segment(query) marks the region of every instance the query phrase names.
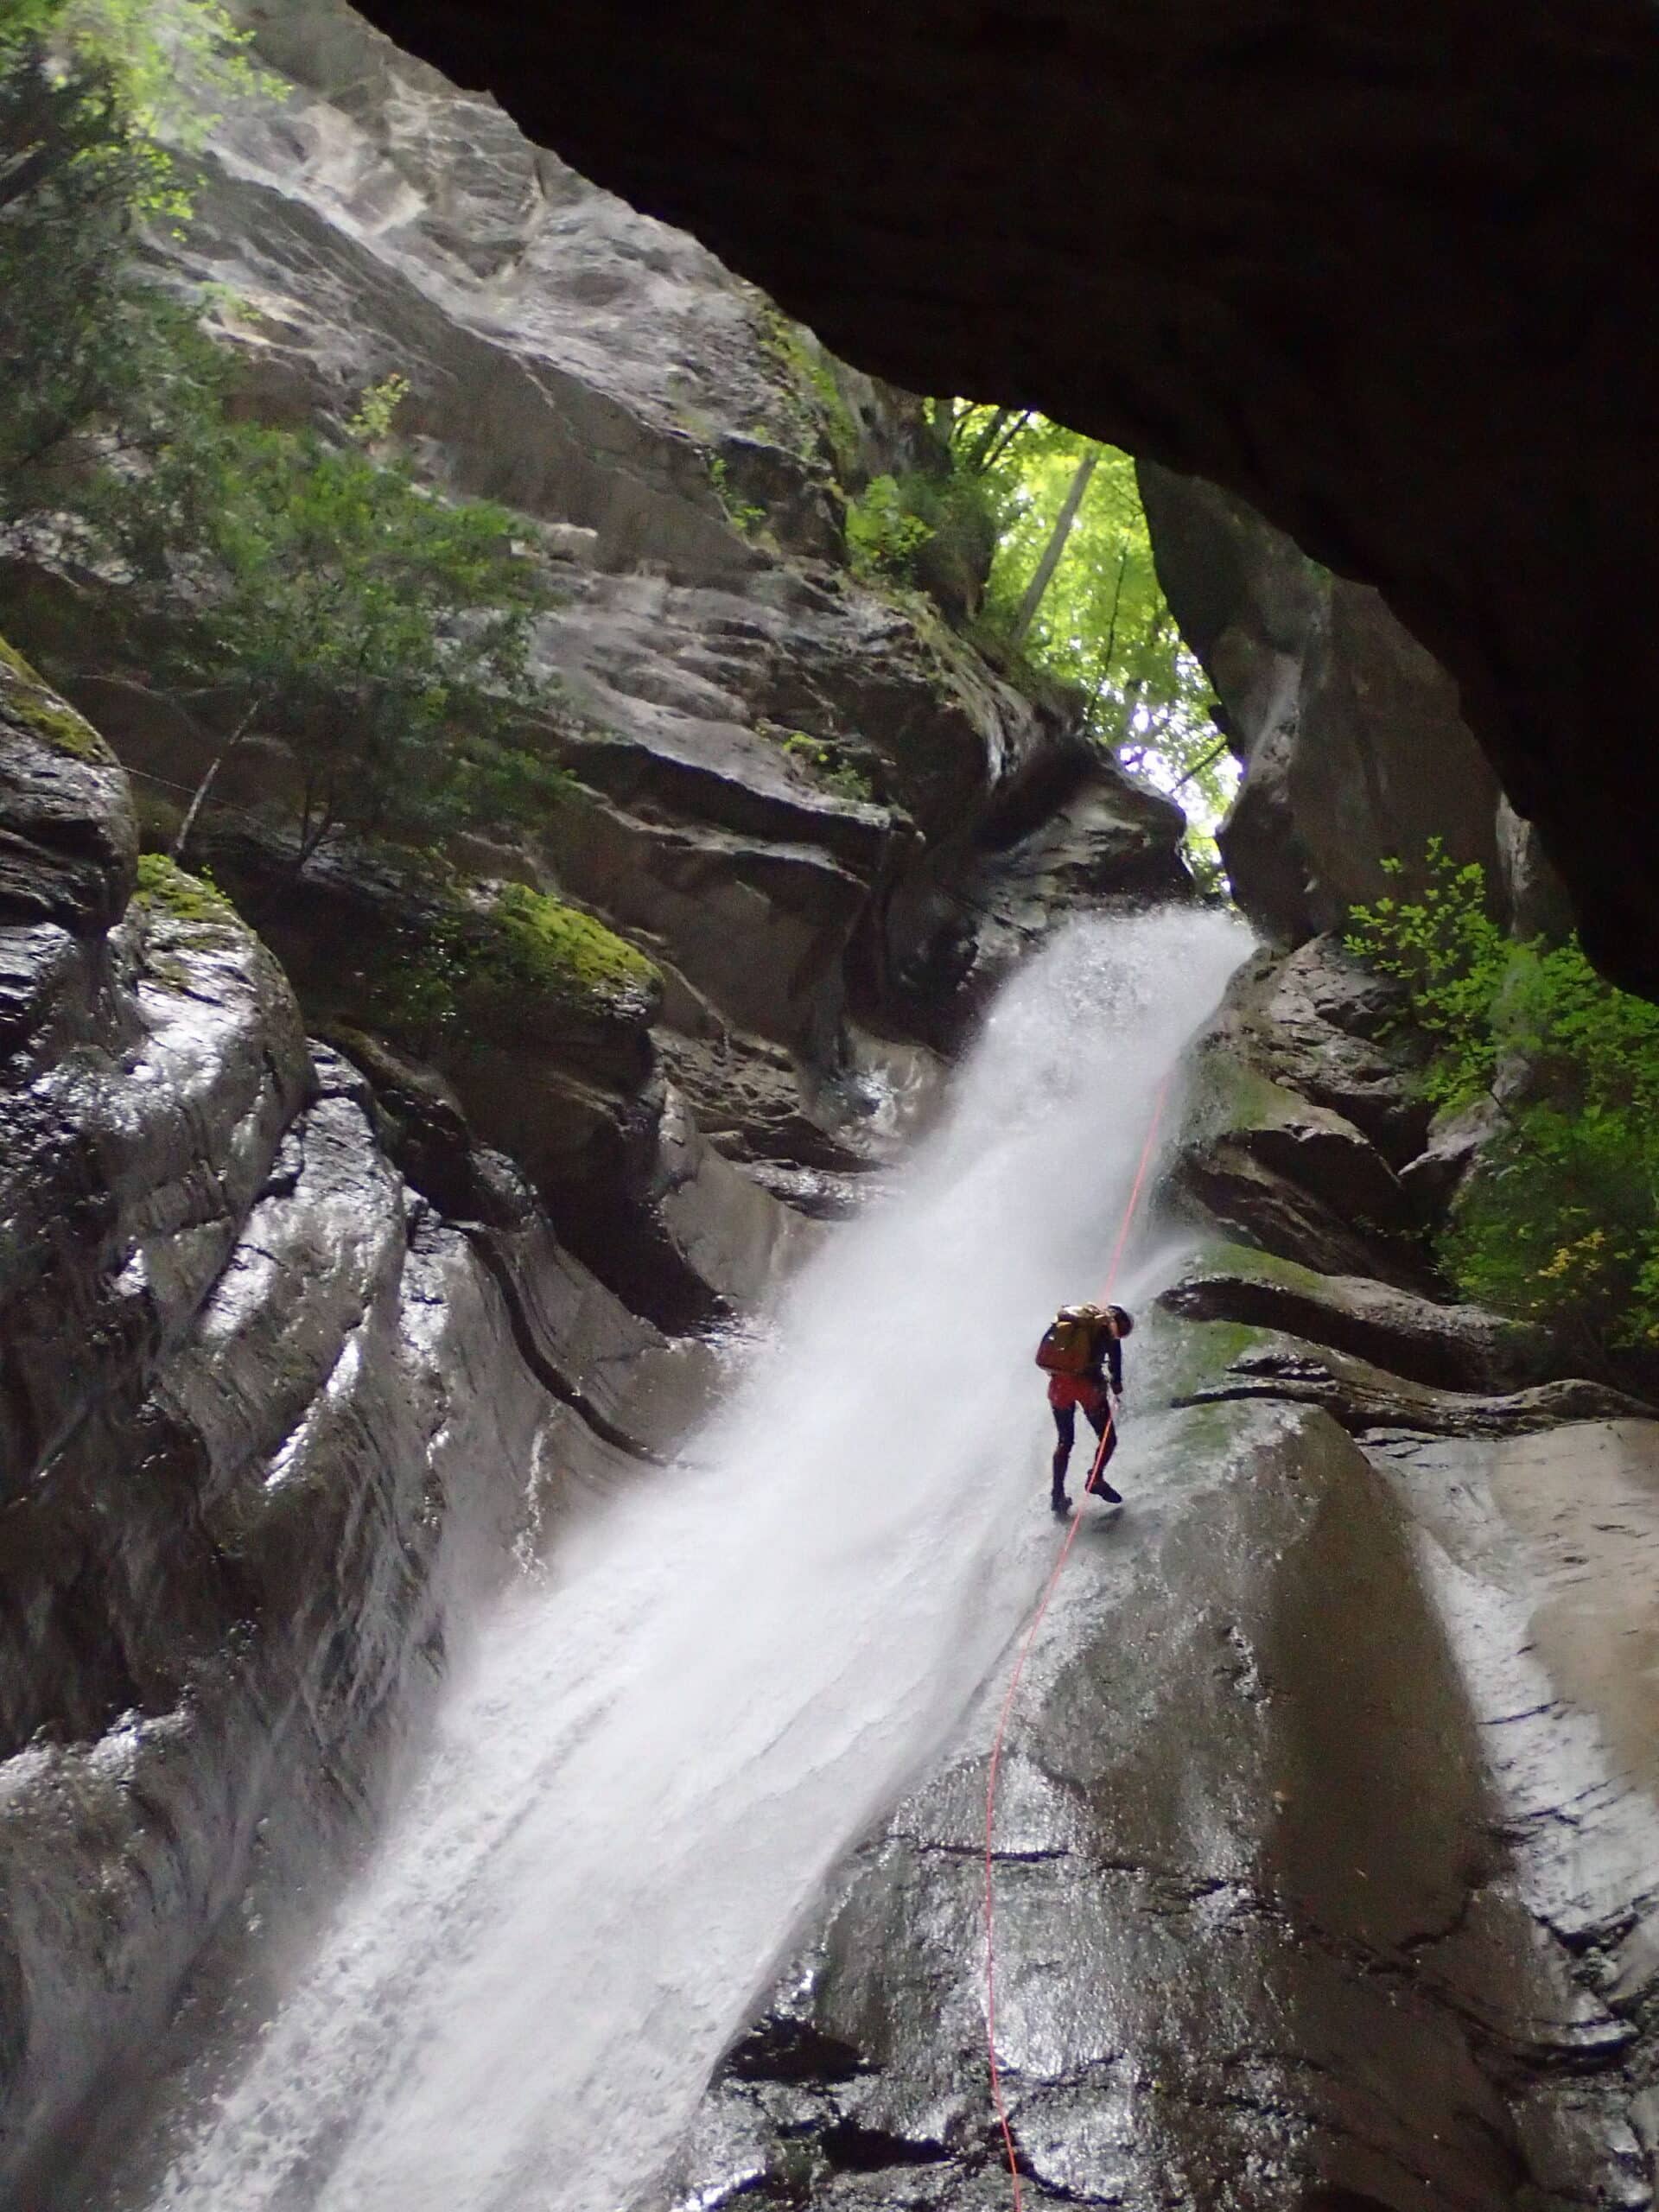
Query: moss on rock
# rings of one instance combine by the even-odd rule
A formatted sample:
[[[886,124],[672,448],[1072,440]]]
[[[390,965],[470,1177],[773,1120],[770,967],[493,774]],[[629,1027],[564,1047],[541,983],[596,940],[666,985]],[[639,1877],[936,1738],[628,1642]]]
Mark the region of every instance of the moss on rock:
[[[522,884],[456,894],[399,926],[378,967],[374,1005],[346,1011],[416,1052],[442,1058],[447,1046],[541,1032],[590,1039],[643,1030],[659,1005],[664,983],[658,971],[644,955],[588,913]]]
[[[199,926],[240,927],[240,922],[234,906],[209,878],[190,874],[163,854],[148,852],[138,858],[135,903],[149,912],[162,915],[175,921]]]
[[[479,967],[501,971],[509,981],[573,1003],[643,1009],[653,1005],[663,989],[660,973],[645,956],[588,913],[524,886],[511,883],[501,888],[487,917],[487,932],[480,947]]]
[[[57,696],[22,654],[0,638],[0,695],[6,713],[52,748],[93,765],[116,766],[116,756],[89,722]]]

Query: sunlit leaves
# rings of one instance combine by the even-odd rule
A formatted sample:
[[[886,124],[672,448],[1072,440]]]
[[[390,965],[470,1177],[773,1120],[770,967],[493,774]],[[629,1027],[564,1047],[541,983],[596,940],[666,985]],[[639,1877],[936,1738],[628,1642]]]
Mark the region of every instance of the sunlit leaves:
[[[1054,575],[1022,645],[1025,658],[1082,692],[1093,734],[1123,763],[1178,797],[1206,830],[1229,804],[1237,774],[1210,715],[1211,687],[1180,639],[1159,585],[1131,457],[1111,447],[1098,447],[1099,461]],[[1049,538],[1088,442],[1039,414],[958,405],[948,426],[959,467],[982,473],[999,533],[984,626],[990,643],[1007,629]]]

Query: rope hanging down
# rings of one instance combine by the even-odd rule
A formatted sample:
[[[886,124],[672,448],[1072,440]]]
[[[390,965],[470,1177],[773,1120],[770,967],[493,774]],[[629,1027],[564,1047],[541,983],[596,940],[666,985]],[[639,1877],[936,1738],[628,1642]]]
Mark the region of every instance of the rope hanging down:
[[[983,1910],[987,2038],[991,2093],[1011,2178],[1014,2212],[1024,2212],[1016,2152],[1002,2088],[996,2045],[995,1942],[995,1825],[996,1788],[1009,1719],[1027,1659],[1083,1520],[1080,1514],[1073,1516],[1053,1567],[1022,1640],[999,1715],[988,1768],[985,1823]],[[1150,1166],[1172,1077],[1166,1075],[1155,1096],[1146,1138],[1107,1272],[1103,1301],[1108,1303]],[[1116,1407],[1111,1405],[1090,1475],[1090,1485],[1101,1469],[1115,1428]]]

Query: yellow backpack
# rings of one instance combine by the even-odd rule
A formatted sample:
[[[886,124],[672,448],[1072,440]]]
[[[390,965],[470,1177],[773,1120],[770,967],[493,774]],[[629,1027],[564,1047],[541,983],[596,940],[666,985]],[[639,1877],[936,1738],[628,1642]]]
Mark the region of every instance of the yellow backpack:
[[[1037,1366],[1048,1373],[1078,1377],[1090,1373],[1096,1364],[1100,1332],[1104,1318],[1099,1308],[1090,1306],[1063,1307],[1045,1332],[1034,1357]]]

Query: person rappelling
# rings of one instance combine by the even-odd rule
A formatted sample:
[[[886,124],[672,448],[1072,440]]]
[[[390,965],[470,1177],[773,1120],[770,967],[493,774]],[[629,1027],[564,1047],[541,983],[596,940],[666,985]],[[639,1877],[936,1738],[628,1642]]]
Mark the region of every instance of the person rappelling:
[[[1121,1342],[1133,1332],[1133,1317],[1121,1306],[1087,1303],[1063,1307],[1045,1332],[1036,1353],[1036,1365],[1048,1375],[1048,1402],[1053,1413],[1058,1440],[1052,1460],[1052,1509],[1060,1519],[1069,1518],[1071,1510],[1065,1484],[1075,1439],[1076,1411],[1080,1406],[1100,1443],[1084,1491],[1116,1505],[1122,1496],[1105,1478],[1105,1470],[1117,1443],[1116,1408],[1123,1389]]]

